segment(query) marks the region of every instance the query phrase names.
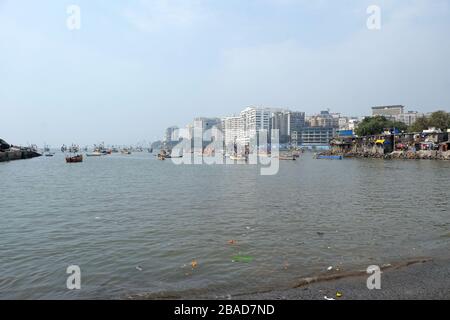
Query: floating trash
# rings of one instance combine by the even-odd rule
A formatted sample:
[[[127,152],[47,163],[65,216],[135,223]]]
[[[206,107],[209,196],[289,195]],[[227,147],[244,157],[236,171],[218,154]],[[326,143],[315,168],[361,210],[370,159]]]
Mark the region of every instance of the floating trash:
[[[327,271],[329,271],[333,270],[333,267],[331,266],[330,265],[327,269]]]
[[[136,270],[141,271],[143,271],[143,268],[142,267],[138,265],[137,267],[136,265]]]
[[[194,259],[191,263],[191,267],[194,268],[196,268],[198,266],[198,262],[195,260]]]
[[[336,292],[336,296],[337,298],[341,298],[342,297],[342,293],[340,292]]]
[[[237,244],[237,241],[235,240],[230,240],[229,239],[228,244],[233,245]]]
[[[329,298],[326,296],[324,296],[324,299],[327,300],[336,300],[333,298]]]
[[[242,255],[238,255],[233,257],[232,258],[232,262],[243,262],[248,263],[252,262],[253,258],[254,257]]]

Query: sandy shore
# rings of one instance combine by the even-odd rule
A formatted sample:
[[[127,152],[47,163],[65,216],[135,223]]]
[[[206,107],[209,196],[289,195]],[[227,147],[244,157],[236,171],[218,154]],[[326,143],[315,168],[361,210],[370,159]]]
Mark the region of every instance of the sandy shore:
[[[307,284],[307,281],[300,280],[296,288],[259,293],[246,294],[232,297],[233,300],[238,299],[252,300],[256,299],[267,300],[325,300],[325,297],[340,300],[351,300],[358,299],[362,300],[371,299],[382,299],[386,300],[395,299],[450,299],[450,259],[446,258],[435,258],[431,259],[418,259],[404,263],[385,268],[382,272],[381,279],[381,290],[367,290],[366,281],[368,276],[358,272],[348,273],[338,277],[325,275],[324,278],[313,279],[315,282]],[[343,295],[339,298],[335,297],[338,291]]]

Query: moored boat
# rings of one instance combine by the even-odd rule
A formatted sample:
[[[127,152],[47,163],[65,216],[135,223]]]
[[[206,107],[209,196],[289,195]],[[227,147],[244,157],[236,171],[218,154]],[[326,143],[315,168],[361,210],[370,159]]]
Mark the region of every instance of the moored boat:
[[[87,153],[86,156],[91,157],[102,156],[103,154],[103,153],[96,151],[95,151],[91,153]]]
[[[83,161],[83,156],[81,155],[77,155],[73,156],[67,156],[66,159],[66,163],[79,163]]]

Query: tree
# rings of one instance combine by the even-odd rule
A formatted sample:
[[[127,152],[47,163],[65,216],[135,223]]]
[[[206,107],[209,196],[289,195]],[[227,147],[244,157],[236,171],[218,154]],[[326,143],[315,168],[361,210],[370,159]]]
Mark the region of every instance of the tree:
[[[423,116],[419,118],[409,127],[408,132],[422,132],[430,127],[434,127],[438,129],[445,130],[450,128],[450,114],[444,111],[436,111],[431,114],[428,118]]]
[[[399,130],[400,132],[405,131],[407,131],[408,127],[404,122],[396,121],[390,121],[390,125],[389,122],[387,128],[391,128]]]
[[[376,116],[374,117],[366,117],[358,126],[356,130],[356,135],[361,136],[374,135],[383,133],[387,129],[396,129],[400,131],[404,131],[407,130],[407,125],[402,122],[388,120],[385,116]]]
[[[445,130],[449,128],[450,128],[450,114],[444,111],[436,111],[431,114],[429,121],[430,127],[434,127],[438,129]]]
[[[430,122],[425,116],[421,116],[423,117],[419,117],[409,128],[408,131],[411,132],[421,132],[424,130],[428,129],[429,125],[430,127]]]

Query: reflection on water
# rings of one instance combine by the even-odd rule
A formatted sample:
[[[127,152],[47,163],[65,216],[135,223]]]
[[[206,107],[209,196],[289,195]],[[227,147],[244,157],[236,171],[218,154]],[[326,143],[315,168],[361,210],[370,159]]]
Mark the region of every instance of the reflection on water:
[[[86,159],[83,164],[66,165],[61,153],[52,158],[44,158],[0,164],[1,185],[0,236],[0,298],[121,298],[130,294],[147,293],[160,295],[191,296],[195,294],[223,295],[288,286],[301,277],[323,271],[330,265],[346,269],[428,254],[436,249],[445,249],[449,244],[449,161],[414,161],[352,160],[337,161],[315,160],[307,153],[298,161],[283,161],[277,176],[260,176],[257,166],[239,165],[193,165],[175,166],[169,161],[158,161],[147,153],[128,156],[117,155]],[[66,290],[66,268],[70,265],[80,265],[82,274],[82,288],[78,291]],[[190,264],[194,259],[198,263],[194,269]]]

